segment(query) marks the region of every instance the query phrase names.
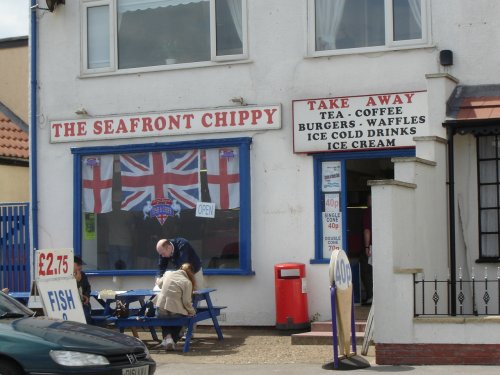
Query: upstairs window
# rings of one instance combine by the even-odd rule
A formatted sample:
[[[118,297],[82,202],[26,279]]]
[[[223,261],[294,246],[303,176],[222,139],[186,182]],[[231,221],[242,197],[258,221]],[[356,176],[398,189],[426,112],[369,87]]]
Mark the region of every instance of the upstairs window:
[[[378,51],[391,48],[427,44],[427,0],[309,0],[309,54],[315,56],[348,53]]]
[[[83,54],[84,73],[96,73],[139,68],[158,67],[175,64],[188,64],[243,59],[247,57],[246,30],[246,0],[96,0],[83,2]]]

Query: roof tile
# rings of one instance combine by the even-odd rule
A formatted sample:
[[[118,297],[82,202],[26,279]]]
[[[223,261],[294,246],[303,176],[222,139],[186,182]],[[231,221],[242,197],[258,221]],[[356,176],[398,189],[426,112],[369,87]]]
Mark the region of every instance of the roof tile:
[[[460,104],[458,113],[456,117],[458,119],[481,119],[500,118],[500,96],[492,96],[490,97],[482,96],[480,97],[472,97],[464,98]]]
[[[0,111],[0,157],[4,157],[28,160],[29,158],[29,141],[28,134],[22,130]]]

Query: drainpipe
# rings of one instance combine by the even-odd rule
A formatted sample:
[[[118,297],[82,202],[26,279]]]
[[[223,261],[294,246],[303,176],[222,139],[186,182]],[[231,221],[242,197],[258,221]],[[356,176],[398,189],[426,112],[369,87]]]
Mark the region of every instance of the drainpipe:
[[[448,194],[449,198],[449,218],[450,226],[449,230],[450,272],[450,313],[452,316],[456,316],[456,255],[455,232],[455,201],[454,178],[454,147],[453,138],[455,133],[452,125],[451,124],[447,127],[448,147],[448,184],[449,190]]]
[[[31,187],[31,211],[32,229],[31,233],[33,249],[38,249],[38,203],[37,180],[37,63],[37,14],[36,12],[38,0],[31,0],[30,33],[30,120],[30,153]]]

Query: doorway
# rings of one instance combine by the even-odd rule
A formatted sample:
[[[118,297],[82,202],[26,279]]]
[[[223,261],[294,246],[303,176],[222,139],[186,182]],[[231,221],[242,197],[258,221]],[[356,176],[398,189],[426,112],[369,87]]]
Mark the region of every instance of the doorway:
[[[352,268],[359,273],[359,277],[355,277],[353,281],[356,297],[356,302],[367,301],[372,295],[372,274],[371,265],[367,263],[367,257],[362,255],[365,251],[364,229],[368,206],[368,198],[371,194],[371,190],[367,182],[371,180],[394,179],[394,167],[390,158],[374,158],[372,159],[354,159],[346,160],[346,184],[347,198],[346,206],[347,226],[346,230],[347,236],[347,252]]]

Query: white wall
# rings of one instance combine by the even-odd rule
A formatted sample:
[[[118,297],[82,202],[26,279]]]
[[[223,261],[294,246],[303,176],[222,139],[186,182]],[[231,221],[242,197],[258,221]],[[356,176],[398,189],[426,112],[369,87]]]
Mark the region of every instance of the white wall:
[[[467,84],[500,82],[500,71],[497,66],[500,55],[498,49],[488,47],[498,45],[500,33],[490,30],[497,24],[500,2],[457,0],[432,1],[432,35],[434,46],[429,48],[305,59],[306,24],[306,2],[302,0],[249,0],[248,6],[250,62],[240,64],[226,64],[210,67],[84,78],[80,77],[80,32],[79,1],[68,1],[53,13],[38,12],[39,30],[38,148],[39,230],[41,248],[73,246],[73,169],[70,147],[95,146],[218,138],[223,135],[186,136],[77,143],[50,144],[47,122],[54,119],[75,118],[75,110],[83,106],[91,116],[225,106],[230,105],[231,97],[242,96],[248,104],[282,104],[282,129],[258,133],[253,132],[232,134],[226,136],[249,136],[253,138],[251,154],[252,202],[252,262],[255,277],[213,276],[208,278],[209,284],[218,288],[216,303],[229,306],[226,312],[229,324],[271,325],[275,324],[273,264],[294,261],[307,264],[310,316],[318,312],[322,319],[330,318],[327,265],[310,265],[309,260],[314,257],[313,177],[311,156],[293,155],[291,101],[296,99],[420,90],[427,89],[425,74],[446,72],[438,63],[438,50],[450,49],[454,52],[455,64],[445,70]],[[115,284],[118,290],[151,286],[151,278],[119,278]],[[91,278],[94,289],[109,289],[113,278]],[[445,101],[432,103],[439,108],[444,108]],[[383,282],[376,276],[376,288]]]

